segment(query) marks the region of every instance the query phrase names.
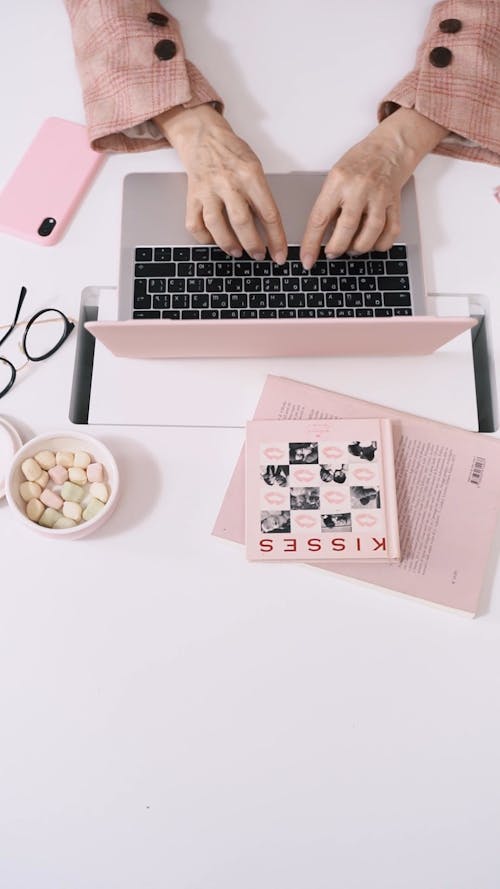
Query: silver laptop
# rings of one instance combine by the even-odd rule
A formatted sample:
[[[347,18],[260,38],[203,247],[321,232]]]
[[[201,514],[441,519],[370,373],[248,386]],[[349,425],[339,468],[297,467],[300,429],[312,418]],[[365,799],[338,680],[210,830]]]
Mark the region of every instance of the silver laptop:
[[[119,287],[119,306],[117,322],[88,322],[87,328],[116,354],[134,357],[183,357],[311,355],[423,354],[434,350],[475,323],[470,318],[439,318],[429,315],[424,284],[414,179],[410,179],[402,193],[400,239],[389,251],[327,259],[322,249],[316,265],[308,272],[301,265],[299,254],[305,224],[324,178],[324,173],[298,172],[268,175],[269,184],[279,208],[289,243],[287,263],[278,267],[268,255],[260,262],[245,254],[237,260],[214,245],[202,246],[187,234],[184,226],[187,182],[186,174],[142,173],[128,175],[124,180]]]

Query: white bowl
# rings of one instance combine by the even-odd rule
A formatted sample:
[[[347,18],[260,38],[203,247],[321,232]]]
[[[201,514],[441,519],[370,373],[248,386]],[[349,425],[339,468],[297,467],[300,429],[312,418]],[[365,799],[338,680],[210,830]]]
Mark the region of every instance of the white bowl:
[[[6,479],[6,498],[15,515],[26,527],[44,536],[54,539],[77,539],[92,533],[104,524],[111,515],[117,503],[119,487],[119,475],[116,463],[108,448],[98,440],[86,434],[72,431],[47,433],[31,439],[17,451],[9,468]],[[110,493],[109,498],[103,509],[93,518],[69,528],[61,529],[46,528],[29,519],[26,513],[26,504],[19,492],[20,484],[26,480],[21,470],[22,463],[28,458],[45,449],[53,451],[84,451],[90,454],[95,462],[103,463],[106,475],[105,480]]]

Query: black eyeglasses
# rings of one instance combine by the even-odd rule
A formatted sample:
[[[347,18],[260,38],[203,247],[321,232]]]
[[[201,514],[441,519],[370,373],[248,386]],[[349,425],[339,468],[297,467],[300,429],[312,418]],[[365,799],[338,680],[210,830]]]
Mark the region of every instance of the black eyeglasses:
[[[0,373],[0,398],[7,394],[14,384],[18,372],[24,368],[30,362],[40,362],[54,355],[69,336],[76,324],[60,310],[52,308],[43,309],[26,321],[18,320],[27,291],[24,285],[21,289],[14,320],[11,325],[0,325],[0,330],[8,328],[0,340],[1,347],[16,327],[26,325],[22,340],[18,345],[27,359],[21,367],[16,368],[9,359],[0,356],[0,372],[3,364],[5,373]],[[38,335],[41,329],[40,325],[46,325],[52,323],[54,335],[49,334],[48,341],[46,336],[42,338]],[[60,334],[58,338],[54,345],[55,335]]]

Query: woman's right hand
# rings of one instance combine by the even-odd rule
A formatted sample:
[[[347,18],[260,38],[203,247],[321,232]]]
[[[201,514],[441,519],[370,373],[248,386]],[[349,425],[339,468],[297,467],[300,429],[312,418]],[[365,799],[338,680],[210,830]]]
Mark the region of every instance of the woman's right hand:
[[[168,140],[176,149],[185,167],[188,177],[186,228],[201,244],[216,243],[228,254],[239,257],[243,250],[257,260],[264,259],[266,246],[275,261],[280,264],[286,262],[287,242],[280,215],[266,180],[260,161],[247,143],[238,137],[224,118],[208,103],[189,109],[176,107],[154,119]],[[255,223],[255,217],[261,222],[262,236]]]

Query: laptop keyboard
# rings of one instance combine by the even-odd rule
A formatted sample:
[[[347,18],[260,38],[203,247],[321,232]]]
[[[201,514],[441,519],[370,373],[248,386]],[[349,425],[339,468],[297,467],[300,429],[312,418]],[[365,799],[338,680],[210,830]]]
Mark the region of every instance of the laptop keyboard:
[[[135,248],[135,264],[133,319],[199,320],[236,319],[382,317],[412,315],[412,308],[406,246],[398,243],[388,251],[376,251],[356,256],[345,255],[333,260],[327,259],[322,248],[318,260],[309,272],[304,269],[300,260],[300,246],[289,245],[287,262],[281,267],[268,258],[258,262],[246,254],[237,260],[215,246],[144,246]]]

